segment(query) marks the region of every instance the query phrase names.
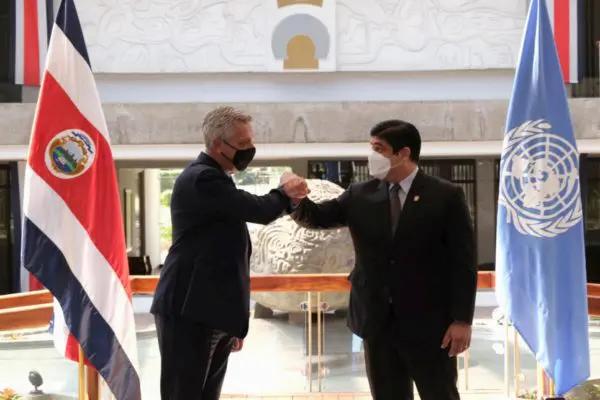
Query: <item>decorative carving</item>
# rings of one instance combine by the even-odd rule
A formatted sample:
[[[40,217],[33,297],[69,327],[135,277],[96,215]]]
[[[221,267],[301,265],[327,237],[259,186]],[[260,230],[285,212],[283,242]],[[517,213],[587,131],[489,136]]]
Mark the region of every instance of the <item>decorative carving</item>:
[[[337,57],[340,70],[363,71],[383,70],[388,71],[497,68],[513,68],[518,54],[527,10],[527,2],[523,0],[509,0],[500,2],[493,0],[379,0],[368,2],[356,0],[337,0]]]
[[[266,37],[265,14],[261,0],[209,1],[205,2],[181,0],[166,1],[162,0],[127,1],[86,0],[78,2],[78,9],[91,59],[95,72],[116,73],[148,72],[161,73],[200,72],[243,72],[264,70],[265,42],[270,42],[270,38]]]
[[[318,8],[303,4],[291,12],[286,9],[271,9],[267,10],[268,20],[272,26],[271,35],[271,42],[272,58],[266,60],[267,68],[274,71],[291,70],[323,70],[321,63],[325,62],[325,70],[335,69],[335,9],[333,3],[324,8]]]
[[[296,5],[308,5],[312,6],[321,7],[323,6],[323,0],[278,0],[277,3],[278,8],[282,8],[287,6]]]
[[[331,230],[308,230],[297,225],[288,215],[265,226],[249,225],[253,246],[253,253],[251,261],[251,269],[253,274],[308,274],[331,273],[349,273],[354,265],[354,251],[350,235],[347,228]],[[257,292],[252,294],[252,298],[260,304],[269,308],[286,312],[300,312],[300,306],[306,299],[306,293],[266,293]],[[344,191],[341,187],[329,181],[312,179],[306,181],[311,191],[310,198],[314,201],[319,202],[338,197]],[[327,304],[327,308],[331,310],[346,309],[348,300],[348,293],[325,293],[321,296],[323,304]]]
[[[272,35],[278,23],[288,17],[300,13],[309,14],[324,24],[329,38],[326,60],[320,55],[326,36],[316,31],[297,31],[286,39],[278,53],[286,53],[289,40],[298,35],[307,35],[315,45],[319,71],[421,71],[455,69],[511,68],[515,65],[526,15],[527,1],[523,0],[326,0],[213,0],[209,1],[171,0],[116,1],[112,0],[85,0],[77,3],[94,71],[104,73],[255,72],[262,71],[283,71],[283,57],[273,55]]]
[[[316,57],[316,48],[311,38],[305,35],[298,35],[289,40],[287,47],[287,57],[284,61],[283,67],[287,70],[298,69],[318,69],[318,60]]]

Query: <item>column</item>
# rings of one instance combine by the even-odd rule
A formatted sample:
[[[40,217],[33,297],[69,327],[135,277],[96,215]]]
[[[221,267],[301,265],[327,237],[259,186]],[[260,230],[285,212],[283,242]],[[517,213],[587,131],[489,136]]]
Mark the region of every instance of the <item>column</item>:
[[[21,208],[22,211],[23,203],[24,183],[25,175],[25,171],[27,163],[26,161],[18,161],[17,163],[18,173],[19,179],[18,177],[19,192]]]
[[[144,234],[143,238],[145,245],[146,253],[150,258],[152,267],[156,268],[161,262],[160,223],[160,197],[161,193],[160,182],[160,169],[145,169],[143,174],[144,178],[144,191],[142,199],[144,203]]]
[[[26,161],[17,161],[19,193],[21,212],[21,220],[23,217],[23,199],[24,189],[25,171],[27,163]],[[28,290],[23,288],[29,288],[29,273],[23,273],[24,270],[22,266],[19,271],[19,280],[21,291]],[[14,223],[22,224],[22,221],[14,221]],[[20,238],[19,241],[20,244]]]
[[[476,175],[477,179],[476,184],[477,229],[478,259],[478,264],[492,263],[495,262],[495,251],[496,209],[495,205],[497,201],[495,195],[494,159],[478,159]]]
[[[308,161],[305,159],[294,159],[290,160],[286,160],[286,162],[280,164],[287,164],[292,170],[292,172],[302,177],[307,177],[308,175]]]

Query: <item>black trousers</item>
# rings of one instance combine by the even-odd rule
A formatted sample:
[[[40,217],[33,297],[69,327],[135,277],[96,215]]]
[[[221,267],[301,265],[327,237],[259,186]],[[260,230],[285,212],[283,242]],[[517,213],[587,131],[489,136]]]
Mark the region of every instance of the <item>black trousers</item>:
[[[161,395],[161,400],[218,400],[220,395],[234,338],[226,333],[209,328],[184,318],[159,315],[155,315],[156,328],[161,358],[161,377],[160,381]]]
[[[372,396],[374,400],[414,400],[413,382],[416,386],[421,400],[460,400],[457,384],[458,373],[456,357],[448,357],[448,351],[440,348],[442,343],[411,343],[400,341],[391,321],[379,335],[364,341],[364,346],[366,370]]]

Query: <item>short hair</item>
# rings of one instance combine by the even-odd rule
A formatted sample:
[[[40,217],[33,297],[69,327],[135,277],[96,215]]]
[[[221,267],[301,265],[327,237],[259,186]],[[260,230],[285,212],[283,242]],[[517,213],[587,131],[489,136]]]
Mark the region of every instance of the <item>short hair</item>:
[[[394,153],[396,153],[405,147],[408,147],[411,151],[410,159],[415,162],[419,161],[421,146],[421,139],[419,131],[413,124],[400,120],[386,120],[375,125],[370,132],[371,137],[376,137],[384,141],[390,145]]]
[[[252,122],[252,117],[245,112],[230,106],[222,106],[210,111],[206,115],[202,124],[202,130],[206,148],[210,148],[215,140],[219,138],[226,140],[232,137],[235,133],[235,127],[236,123],[242,123],[246,124]]]

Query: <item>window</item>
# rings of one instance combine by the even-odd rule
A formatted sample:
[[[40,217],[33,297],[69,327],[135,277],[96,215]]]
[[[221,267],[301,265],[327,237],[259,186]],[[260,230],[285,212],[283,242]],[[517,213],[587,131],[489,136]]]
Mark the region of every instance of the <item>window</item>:
[[[12,292],[12,272],[13,268],[12,261],[12,228],[11,224],[12,220],[11,207],[11,195],[9,165],[0,165],[0,295],[7,294]]]
[[[600,52],[600,2],[597,0],[583,0],[580,4],[583,17],[579,32],[582,36],[581,41],[580,52],[583,53],[579,59],[581,71],[583,76],[579,83],[571,85],[571,93],[572,97],[596,97],[600,96],[599,56]]]
[[[9,17],[11,12],[10,1],[5,0],[0,2],[0,83],[7,83],[11,80],[10,76],[11,66],[10,64],[13,62],[13,58],[11,54],[11,29],[12,29]]]
[[[279,179],[284,172],[292,171],[291,167],[285,166],[266,166],[262,167],[249,167],[244,171],[234,174],[233,177],[237,187],[251,193],[259,195],[265,194],[275,187],[279,186]],[[167,255],[172,242],[172,226],[170,212],[170,202],[173,188],[175,181],[182,171],[181,169],[164,169],[160,171],[160,188],[161,194],[160,198],[161,202],[159,218],[161,245],[161,263],[163,263]]]
[[[473,222],[475,225],[476,217],[476,164],[474,159],[458,160],[453,159],[441,160],[433,160],[421,160],[420,165],[424,172],[430,175],[440,177],[461,186],[465,194]],[[316,179],[326,179],[339,184],[343,187],[347,187],[352,182],[358,182],[370,179],[367,162],[362,160],[348,161],[332,161],[309,161],[308,172],[309,170],[309,178]]]
[[[366,162],[360,161],[308,161],[308,179],[319,179],[328,180],[346,188],[352,183],[368,179],[369,177]]]
[[[600,159],[595,159],[587,159],[583,165],[586,189],[583,194],[584,196],[583,202],[585,207],[584,211],[585,221],[586,243],[592,245],[600,245],[600,165]]]
[[[448,159],[446,160],[422,160],[420,165],[424,172],[430,175],[440,177],[458,185],[463,189],[469,209],[471,213],[471,217],[474,224],[476,223],[476,164],[474,159]]]
[[[587,275],[588,282],[596,283],[600,282],[600,192],[600,158],[590,158],[586,156],[582,156],[580,161],[581,179],[581,187],[584,216],[585,248],[586,253]]]

